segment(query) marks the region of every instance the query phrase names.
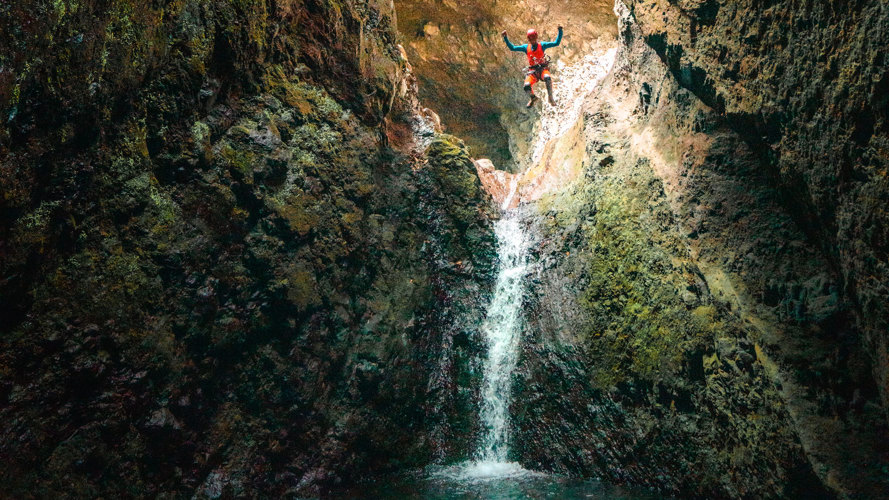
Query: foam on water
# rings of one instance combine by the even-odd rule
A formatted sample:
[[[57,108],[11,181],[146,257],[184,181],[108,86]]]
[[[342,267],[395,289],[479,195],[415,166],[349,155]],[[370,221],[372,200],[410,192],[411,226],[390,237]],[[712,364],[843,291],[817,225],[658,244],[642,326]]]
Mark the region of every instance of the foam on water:
[[[470,461],[455,466],[434,468],[429,471],[431,477],[471,483],[508,479],[539,477],[545,476],[545,474],[525,469],[518,463],[512,462]]]

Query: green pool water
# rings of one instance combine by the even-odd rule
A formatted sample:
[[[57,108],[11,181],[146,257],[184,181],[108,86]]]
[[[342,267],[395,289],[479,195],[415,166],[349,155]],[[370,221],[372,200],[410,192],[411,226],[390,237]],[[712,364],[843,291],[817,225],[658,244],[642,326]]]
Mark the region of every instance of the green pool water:
[[[506,500],[519,499],[657,499],[663,497],[645,490],[632,490],[609,485],[596,480],[573,478],[565,476],[529,471],[514,463],[503,463],[481,462],[448,467],[431,467],[424,470],[384,477],[357,485],[347,490],[331,493],[329,498],[358,499],[429,499],[433,500],[476,499]]]

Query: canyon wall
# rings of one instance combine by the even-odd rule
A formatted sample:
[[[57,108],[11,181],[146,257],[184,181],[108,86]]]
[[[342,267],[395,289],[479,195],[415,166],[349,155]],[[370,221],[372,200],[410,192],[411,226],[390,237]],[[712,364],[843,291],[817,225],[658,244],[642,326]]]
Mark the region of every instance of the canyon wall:
[[[482,190],[465,146],[456,138],[438,135],[417,107],[413,77],[396,43],[394,13],[385,1],[236,1],[200,2],[21,2],[0,7],[0,364],[0,453],[3,496],[31,497],[304,495],[369,472],[422,464],[454,449],[464,451],[474,409],[467,373],[477,355],[472,332],[491,286],[494,246],[489,198]]]
[[[887,162],[889,158],[889,72],[884,55],[889,38],[889,6],[879,1],[833,2],[758,2],[688,1],[627,1],[645,38],[681,84],[721,114],[767,164],[769,173],[784,196],[783,202],[811,243],[821,247],[832,270],[841,278],[838,284],[875,363],[873,367],[884,406],[889,408],[889,226]]]
[[[887,137],[886,2],[631,0],[562,3],[335,0],[224,0],[157,3],[37,0],[0,6],[0,418],[0,483],[14,496],[171,496],[310,495],[369,474],[465,459],[477,440],[482,321],[495,269],[492,202],[479,181],[471,156],[490,156],[495,163],[477,162],[491,178],[511,179],[504,170],[528,169],[517,195],[535,244],[524,309],[528,320],[512,398],[513,457],[529,468],[598,477],[688,497],[880,497],[889,491],[887,309]],[[507,52],[498,32],[506,28],[516,43],[530,25],[549,38],[564,24],[566,41],[552,53],[557,68],[575,67],[592,53],[619,43],[615,64],[599,86],[570,97],[582,105],[565,123],[532,164],[542,113],[523,109],[521,54]],[[448,136],[421,102],[441,114]]]
[[[849,281],[856,265],[865,267],[867,276],[884,276],[879,260],[885,227],[877,200],[884,196],[885,176],[861,163],[842,163],[823,146],[869,154],[867,162],[882,162],[878,147],[859,149],[843,114],[817,110],[814,122],[840,135],[800,137],[812,125],[790,111],[774,137],[760,137],[762,121],[732,109],[735,90],[726,88],[724,101],[700,87],[714,69],[699,70],[677,61],[681,49],[662,40],[646,22],[667,30],[676,28],[663,11],[678,8],[675,4],[619,3],[621,49],[609,79],[589,96],[579,123],[547,148],[582,147],[578,179],[534,202],[541,234],[539,272],[526,305],[530,322],[513,412],[520,430],[518,458],[532,467],[607,477],[614,481],[646,485],[678,494],[711,497],[880,497],[888,490],[885,406],[881,403],[882,351],[876,349],[885,315],[871,316],[871,308],[885,307],[885,299],[868,306],[860,294],[881,293],[879,285],[864,289]],[[830,227],[815,198],[798,198],[800,192],[836,193],[833,206],[850,225],[871,227],[871,237],[822,235]],[[801,69],[808,63],[797,57],[797,69],[787,68],[785,78],[763,75],[776,85],[807,80]],[[881,117],[869,91],[862,90],[849,105]],[[841,182],[824,169],[861,168],[873,175]],[[783,165],[795,158],[790,148],[809,150],[806,172]],[[772,10],[750,4],[744,16]],[[876,124],[868,141],[885,140]],[[740,23],[724,20],[723,31],[735,29]],[[726,32],[710,43],[731,43]],[[837,247],[862,248],[852,256]],[[844,205],[853,192],[863,197]],[[717,12],[701,6],[698,14]],[[819,199],[825,211],[832,203]]]

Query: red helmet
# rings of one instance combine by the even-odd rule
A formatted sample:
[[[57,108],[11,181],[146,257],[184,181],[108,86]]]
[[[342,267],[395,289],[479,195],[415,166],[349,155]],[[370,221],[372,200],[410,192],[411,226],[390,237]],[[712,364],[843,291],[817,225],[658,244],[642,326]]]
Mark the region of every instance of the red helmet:
[[[530,41],[534,41],[537,39],[538,35],[535,29],[532,28],[527,31],[527,39]]]

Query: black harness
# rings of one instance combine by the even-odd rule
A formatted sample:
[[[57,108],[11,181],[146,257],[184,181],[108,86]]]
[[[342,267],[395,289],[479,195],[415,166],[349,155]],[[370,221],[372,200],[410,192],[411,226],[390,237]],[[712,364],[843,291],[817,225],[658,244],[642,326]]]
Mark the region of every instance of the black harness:
[[[550,57],[545,55],[545,61],[541,63],[534,65],[529,66],[525,68],[525,75],[534,75],[537,79],[541,79],[543,70],[548,68],[550,61]]]

